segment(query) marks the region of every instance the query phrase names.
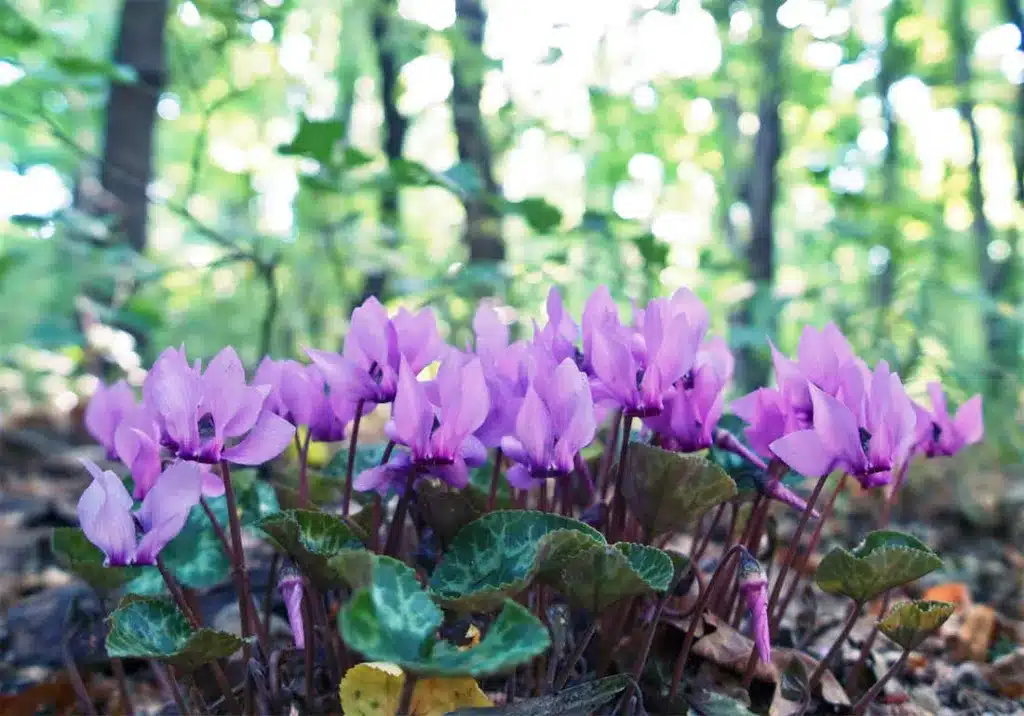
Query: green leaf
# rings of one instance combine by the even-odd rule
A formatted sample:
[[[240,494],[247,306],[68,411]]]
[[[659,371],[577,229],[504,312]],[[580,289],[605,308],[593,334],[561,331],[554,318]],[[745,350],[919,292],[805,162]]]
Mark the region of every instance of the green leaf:
[[[550,645],[550,636],[543,624],[525,607],[512,600],[506,600],[504,607],[479,644],[469,649],[464,650],[446,642],[438,643],[433,650],[429,663],[420,667],[428,673],[443,675],[460,675],[465,674],[477,677],[506,672],[544,652]]]
[[[592,614],[599,614],[612,604],[626,598],[653,591],[665,591],[669,587],[674,571],[673,563],[667,554],[656,548],[630,543],[620,543],[610,546],[592,541],[590,545],[571,556],[558,578],[553,581],[554,585],[566,598],[572,606],[589,610]]]
[[[692,707],[688,712],[689,716],[755,716],[752,712],[742,703],[726,695],[703,688],[699,688],[686,696]]]
[[[544,199],[539,197],[531,197],[515,202],[509,202],[510,213],[519,213],[536,233],[549,233],[560,226],[563,216],[561,210]]]
[[[618,674],[586,683],[545,696],[517,701],[510,705],[497,708],[465,708],[454,711],[448,716],[590,716],[609,703],[627,687],[632,679],[626,674]]]
[[[79,528],[55,528],[51,538],[51,548],[58,562],[84,580],[93,588],[99,590],[112,590],[120,587],[132,578],[137,577],[142,568],[135,567],[105,567],[103,563],[105,558],[101,550],[91,543]]]
[[[834,594],[842,594],[860,602],[872,599],[891,588],[906,584],[942,567],[942,559],[925,544],[913,536],[893,531],[877,531],[869,534],[865,540],[852,551],[837,547],[827,554],[818,567],[816,574],[816,582],[823,591]]]
[[[106,642],[107,655],[113,658],[153,658],[169,662],[182,669],[191,670],[216,659],[229,656],[242,647],[243,641],[235,635],[206,628],[195,630],[188,623],[184,615],[173,605],[161,599],[135,597],[124,602],[109,616],[110,628]]]
[[[53,66],[65,74],[77,78],[91,77],[96,76],[122,83],[129,84],[136,82],[138,78],[134,69],[130,66],[114,63],[104,59],[96,59],[81,55],[66,55],[53,56],[51,60]]]
[[[956,605],[946,602],[921,600],[902,602],[894,605],[879,623],[879,630],[906,650],[914,650],[931,634],[938,630],[954,612]]]
[[[279,551],[291,558],[304,573],[320,585],[325,587],[336,585],[342,579],[330,563],[330,559],[345,551],[362,549],[363,545],[353,528],[341,517],[314,510],[292,509],[263,518],[256,526],[266,535],[268,541]]]
[[[442,545],[448,545],[462,528],[485,513],[487,505],[487,495],[482,493],[472,485],[457,489],[440,480],[430,479],[421,481],[416,487],[417,504],[425,521],[439,537]]]
[[[682,529],[709,509],[736,495],[736,485],[723,469],[702,456],[676,453],[640,443],[632,443],[627,458],[627,467],[623,487],[624,496],[648,534],[653,536]]]
[[[323,164],[329,164],[332,158],[335,145],[343,139],[345,134],[345,125],[339,120],[311,120],[303,115],[296,135],[289,144],[280,146],[278,150],[280,154],[303,156],[314,159]]]
[[[528,586],[542,567],[538,558],[545,544],[544,538],[554,532],[570,530],[580,532],[601,544],[605,543],[604,537],[588,525],[563,516],[531,511],[494,511],[472,522],[459,531],[431,577],[430,588],[432,595],[447,607],[464,611],[490,611],[502,605],[506,597],[520,592]],[[557,550],[544,549],[551,559],[557,558]]]
[[[462,162],[456,164],[441,172],[441,176],[448,180],[462,195],[471,195],[480,193],[484,187],[482,179],[475,166],[468,163]]]

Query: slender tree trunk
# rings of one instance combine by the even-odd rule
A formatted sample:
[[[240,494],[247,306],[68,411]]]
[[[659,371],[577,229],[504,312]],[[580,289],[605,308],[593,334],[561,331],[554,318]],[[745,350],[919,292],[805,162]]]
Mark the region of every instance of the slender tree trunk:
[[[894,0],[886,12],[885,45],[881,53],[879,73],[877,79],[877,90],[881,103],[887,141],[881,169],[882,183],[880,205],[886,207],[899,205],[900,188],[899,161],[899,125],[889,98],[889,90],[902,69],[899,65],[900,49],[895,33],[895,25],[906,12],[905,4],[899,0]],[[892,303],[895,292],[895,279],[899,264],[899,234],[895,219],[887,213],[883,222],[882,244],[889,250],[889,259],[876,279],[874,286],[874,301],[877,311],[876,340],[882,340],[888,332]]]
[[[957,106],[960,116],[967,126],[971,140],[972,154],[969,166],[970,181],[968,199],[972,211],[976,258],[982,286],[991,301],[1015,303],[1017,287],[1014,277],[1019,259],[1014,250],[1005,261],[992,261],[988,249],[995,236],[984,210],[984,191],[980,166],[981,140],[980,133],[974,114],[975,105],[972,94],[972,78],[970,59],[973,41],[967,22],[965,0],[952,0],[950,12],[950,24],[955,56],[955,82],[958,95]],[[1021,337],[1019,326],[990,306],[985,308],[984,324],[989,390],[996,395],[1005,377],[1015,374],[1020,361],[1019,350]]]
[[[371,20],[371,27],[377,58],[384,115],[384,135],[383,148],[389,162],[402,158],[405,138],[408,128],[408,119],[399,112],[397,105],[397,88],[402,63],[399,56],[396,38],[391,31],[397,10],[395,0],[376,0]],[[399,243],[401,217],[399,190],[397,186],[385,184],[381,191],[379,199],[379,224],[387,251],[395,250]],[[383,298],[387,290],[388,277],[387,262],[382,262],[381,266],[376,268],[368,275],[364,289],[364,298],[374,295]]]
[[[457,17],[466,43],[464,48],[456,48],[453,61],[453,76],[452,107],[460,161],[473,167],[481,180],[482,192],[471,194],[464,199],[466,218],[464,240],[468,249],[470,263],[498,263],[504,259],[505,249],[500,230],[500,213],[493,207],[492,200],[501,193],[494,177],[491,145],[480,108],[480,101],[483,79],[480,60],[483,56],[483,37],[486,18],[481,0],[456,0]]]
[[[761,77],[761,92],[758,109],[759,128],[755,139],[751,170],[744,193],[751,212],[751,234],[746,250],[747,274],[756,291],[739,311],[735,323],[749,327],[755,325],[773,335],[775,326],[773,288],[775,269],[773,212],[777,195],[776,170],[781,153],[781,129],[779,109],[783,94],[781,78],[783,31],[777,19],[779,0],[761,0],[761,20],[760,58],[763,71]],[[739,384],[750,390],[768,382],[769,366],[765,351],[746,342],[738,351],[737,369]]]
[[[1024,83],[1018,85],[1014,124],[1014,146],[1016,197],[1018,202],[1024,205]],[[1017,51],[1024,53],[1024,11],[1019,0],[1004,0],[1004,6],[1008,22],[1014,25],[1018,30],[1020,39]]]
[[[124,0],[113,61],[133,68],[138,78],[134,83],[113,82],[108,100],[100,181],[102,185],[116,203],[117,226],[131,246],[141,253],[146,245],[148,210],[147,186],[152,176],[153,146],[157,103],[166,79],[166,67],[164,53],[164,35],[169,0]]]

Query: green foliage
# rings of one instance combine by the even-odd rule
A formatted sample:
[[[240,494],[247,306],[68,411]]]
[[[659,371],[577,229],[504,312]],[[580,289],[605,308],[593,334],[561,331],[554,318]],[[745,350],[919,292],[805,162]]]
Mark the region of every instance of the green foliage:
[[[266,535],[267,540],[279,551],[294,561],[305,574],[322,586],[326,587],[341,582],[341,576],[330,564],[331,558],[348,551],[362,549],[363,543],[356,531],[344,518],[319,511],[294,509],[267,516],[254,525]]]
[[[915,649],[931,634],[937,631],[955,611],[955,605],[946,602],[918,600],[899,603],[890,608],[878,625],[881,632],[908,651]]]
[[[611,546],[592,540],[584,548],[571,555],[552,582],[572,606],[589,610],[594,615],[599,614],[612,604],[626,598],[654,591],[658,592],[667,590],[673,577],[674,569],[673,562],[665,552],[649,546],[621,542]]]
[[[936,553],[915,537],[900,532],[883,530],[870,533],[865,540],[852,551],[837,547],[827,554],[818,567],[815,578],[818,586],[828,593],[845,595],[859,602],[864,602],[878,596],[887,590],[910,582],[941,567],[943,562]]]
[[[549,647],[551,641],[546,629],[527,609],[510,600],[506,601],[501,612],[479,645],[463,650],[435,637],[444,615],[419,584],[412,569],[397,561],[384,557],[374,559],[372,584],[357,590],[341,612],[339,628],[346,644],[369,660],[393,662],[409,672],[419,675],[454,676],[468,675],[476,677],[504,672],[531,659]]]
[[[736,485],[721,467],[699,455],[675,453],[640,443],[633,443],[629,449],[623,491],[627,501],[648,534],[652,536],[682,529],[709,509],[736,495]]]
[[[192,670],[211,661],[229,656],[242,647],[243,641],[234,635],[207,628],[193,629],[178,608],[163,599],[145,598],[134,598],[124,601],[109,617],[110,627],[106,642],[107,654],[113,658],[151,658],[168,662],[184,670]]]
[[[558,515],[526,511],[495,511],[481,517],[459,531],[431,577],[430,591],[444,606],[465,611],[488,611],[502,605],[506,597],[517,594],[527,587],[540,572],[560,564],[567,552],[563,545],[575,538],[568,532],[577,532],[603,544],[605,540],[601,534],[586,524]]]
[[[513,704],[495,708],[464,708],[453,712],[450,716],[590,716],[617,696],[630,684],[630,676],[623,674],[618,674],[586,682],[574,687],[544,696],[528,699],[518,700]]]
[[[101,550],[91,543],[79,528],[55,528],[51,538],[51,548],[58,562],[84,580],[93,588],[99,590],[110,590],[119,588],[125,583],[138,575],[140,567],[106,567],[103,563],[105,558]]]

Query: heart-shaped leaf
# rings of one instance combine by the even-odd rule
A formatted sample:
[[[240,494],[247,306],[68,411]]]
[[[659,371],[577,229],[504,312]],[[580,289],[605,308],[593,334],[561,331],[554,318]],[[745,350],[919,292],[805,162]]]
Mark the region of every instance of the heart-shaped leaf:
[[[955,611],[955,605],[947,602],[933,601],[908,601],[896,604],[887,613],[879,624],[879,629],[889,638],[907,650],[914,650],[931,634],[938,630]]]
[[[51,548],[58,562],[81,578],[96,590],[110,590],[119,588],[129,580],[138,576],[141,571],[139,567],[104,567],[105,557],[101,550],[93,545],[79,528],[54,528],[51,540]]]
[[[850,552],[838,546],[827,554],[818,567],[816,574],[816,583],[825,591],[832,594],[842,594],[860,602],[872,599],[891,588],[906,584],[941,567],[942,559],[925,544],[913,536],[898,532],[885,530],[870,533],[863,542]]]
[[[398,709],[402,689],[406,676],[397,665],[384,662],[371,662],[356,665],[347,671],[340,684],[339,693],[342,710],[346,716],[392,716]],[[492,702],[488,699],[474,679],[467,677],[437,677],[420,679],[416,682],[409,711],[410,716],[443,716],[459,708],[492,706]]]
[[[591,540],[590,544],[573,555],[557,578],[553,580],[554,585],[566,598],[572,606],[589,610],[594,614],[600,613],[610,605],[622,599],[653,591],[665,591],[669,587],[674,571],[673,562],[666,553],[656,548],[630,543],[621,543],[611,546]]]
[[[393,662],[408,672],[420,675],[456,676],[481,676],[505,671],[531,659],[548,648],[550,640],[547,630],[528,610],[508,599],[502,611],[479,644],[469,649],[462,649],[435,637],[444,615],[419,584],[412,569],[394,559],[378,557],[374,560],[372,584],[356,591],[341,613],[339,627],[343,638],[348,646],[371,660]]]
[[[165,600],[146,597],[133,597],[123,602],[109,617],[110,627],[106,642],[107,655],[113,658],[152,658],[169,662],[182,669],[191,670],[216,659],[229,656],[242,647],[243,641],[235,635],[207,628],[195,630],[190,626],[185,617],[175,606]]]
[[[511,705],[495,708],[463,708],[455,711],[449,716],[590,716],[598,711],[601,707],[610,702],[628,686],[631,680],[629,676],[624,674],[619,674],[587,682],[578,686],[545,696],[517,701]]]
[[[676,453],[640,443],[633,443],[630,447],[623,489],[624,496],[648,534],[654,536],[668,532],[681,530],[707,510],[737,495],[736,484],[721,467],[699,455]]]
[[[262,519],[256,525],[276,549],[294,560],[301,570],[320,585],[327,586],[338,583],[341,579],[337,572],[330,567],[329,560],[345,551],[359,549],[364,547],[355,531],[343,518],[318,511],[294,509],[282,512]]]
[[[590,526],[566,517],[534,511],[494,511],[468,524],[458,533],[432,575],[430,585],[432,595],[447,607],[464,611],[490,611],[502,605],[506,597],[520,593],[544,568],[556,569],[567,553],[567,549],[557,546],[574,539],[561,533],[576,531],[602,544],[605,538]]]
[[[430,479],[421,481],[416,487],[417,503],[420,513],[425,521],[435,532],[443,545],[449,544],[460,530],[474,520],[486,513],[487,495],[480,492],[471,484],[461,489],[455,489],[443,481]]]

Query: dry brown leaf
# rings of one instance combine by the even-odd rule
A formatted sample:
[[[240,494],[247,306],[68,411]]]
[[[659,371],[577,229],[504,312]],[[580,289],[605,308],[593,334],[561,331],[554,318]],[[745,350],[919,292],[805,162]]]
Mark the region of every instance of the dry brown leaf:
[[[967,659],[978,662],[985,662],[991,642],[994,637],[996,622],[996,613],[994,609],[986,605],[975,604],[967,610],[966,616],[958,634],[955,652],[958,659]]]
[[[982,672],[988,682],[1004,697],[1014,699],[1024,698],[1024,648],[1018,648],[1014,652],[1004,655],[992,663],[982,666]]]
[[[12,695],[0,695],[0,712],[6,716],[33,716],[45,709],[57,713],[64,713],[77,708],[77,702],[76,695],[68,677],[65,673],[61,673],[54,681],[34,685],[20,693]]]

